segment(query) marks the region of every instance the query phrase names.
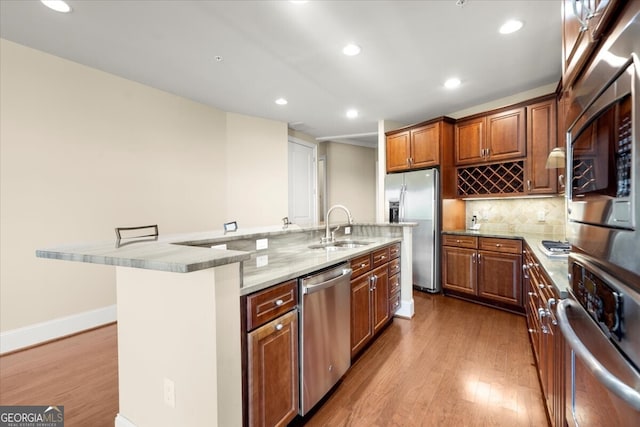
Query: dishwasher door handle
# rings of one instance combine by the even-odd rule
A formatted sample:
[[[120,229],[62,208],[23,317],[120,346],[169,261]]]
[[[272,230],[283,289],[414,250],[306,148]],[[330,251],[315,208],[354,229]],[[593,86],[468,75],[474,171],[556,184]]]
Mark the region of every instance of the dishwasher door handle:
[[[353,270],[349,268],[344,268],[341,275],[324,282],[314,285],[303,285],[302,289],[304,294],[311,294],[336,285],[340,281],[346,276],[350,275]]]

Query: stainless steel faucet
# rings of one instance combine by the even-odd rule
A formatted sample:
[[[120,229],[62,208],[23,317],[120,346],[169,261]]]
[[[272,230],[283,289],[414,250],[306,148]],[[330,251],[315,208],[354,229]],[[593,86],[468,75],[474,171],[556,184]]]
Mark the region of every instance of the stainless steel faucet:
[[[333,242],[335,239],[335,233],[341,226],[336,227],[333,231],[330,231],[330,215],[332,211],[338,208],[344,210],[348,217],[348,224],[350,225],[354,222],[351,214],[348,208],[343,205],[334,205],[328,210],[325,216],[326,228],[325,233],[325,237],[321,239],[323,243]]]

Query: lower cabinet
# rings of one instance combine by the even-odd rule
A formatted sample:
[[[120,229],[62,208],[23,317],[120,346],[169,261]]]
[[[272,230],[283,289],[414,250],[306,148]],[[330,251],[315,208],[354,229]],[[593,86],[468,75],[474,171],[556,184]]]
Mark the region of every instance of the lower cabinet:
[[[527,324],[542,390],[544,397],[549,419],[553,426],[561,427],[565,425],[565,406],[564,339],[556,322],[556,304],[559,299],[557,291],[529,247],[525,245],[523,269],[526,294],[526,312]]]
[[[443,251],[442,281],[444,293],[465,298],[507,309],[523,312],[521,267],[522,263],[522,240],[512,239],[443,234]]]
[[[245,411],[249,426],[285,426],[297,416],[299,403],[298,336],[297,282],[292,280],[246,297],[246,385],[247,407]]]
[[[351,261],[352,269],[351,294],[351,352],[352,358],[356,357],[361,351],[389,322],[392,318],[392,309],[396,300],[395,309],[399,306],[400,291],[399,282],[399,244],[380,249],[366,255],[355,258]],[[393,285],[393,293],[390,292]]]

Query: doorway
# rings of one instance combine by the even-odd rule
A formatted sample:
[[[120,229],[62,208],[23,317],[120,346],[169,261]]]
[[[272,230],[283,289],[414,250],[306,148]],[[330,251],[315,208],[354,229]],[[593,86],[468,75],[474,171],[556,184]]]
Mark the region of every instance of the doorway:
[[[316,157],[317,149],[316,145],[296,138],[290,138],[288,146],[289,169],[288,184],[288,190],[289,200],[288,213],[289,221],[300,226],[309,226],[316,225],[318,220],[317,213],[318,209],[317,196],[317,174]]]

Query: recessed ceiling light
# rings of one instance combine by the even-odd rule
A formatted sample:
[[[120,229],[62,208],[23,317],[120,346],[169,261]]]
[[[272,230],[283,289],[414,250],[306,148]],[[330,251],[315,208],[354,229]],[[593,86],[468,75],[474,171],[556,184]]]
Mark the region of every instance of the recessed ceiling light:
[[[361,52],[361,48],[357,45],[352,43],[351,44],[347,44],[343,49],[342,51],[345,55],[349,56],[353,56],[357,55]]]
[[[347,110],[346,115],[349,118],[357,118],[358,116],[358,111],[354,109],[349,109],[351,110]]]
[[[509,20],[502,25],[498,31],[502,34],[508,34],[513,33],[519,30],[523,27],[523,22],[518,20]]]
[[[447,80],[446,80],[444,84],[445,87],[449,89],[452,89],[458,87],[461,83],[460,79],[456,78],[451,78]]]
[[[64,1],[60,0],[41,0],[41,3],[47,7],[55,11],[63,13],[67,13],[71,11],[71,7]]]
[[[275,100],[275,103],[278,105],[285,105],[289,102],[285,99],[283,98],[279,98]]]

